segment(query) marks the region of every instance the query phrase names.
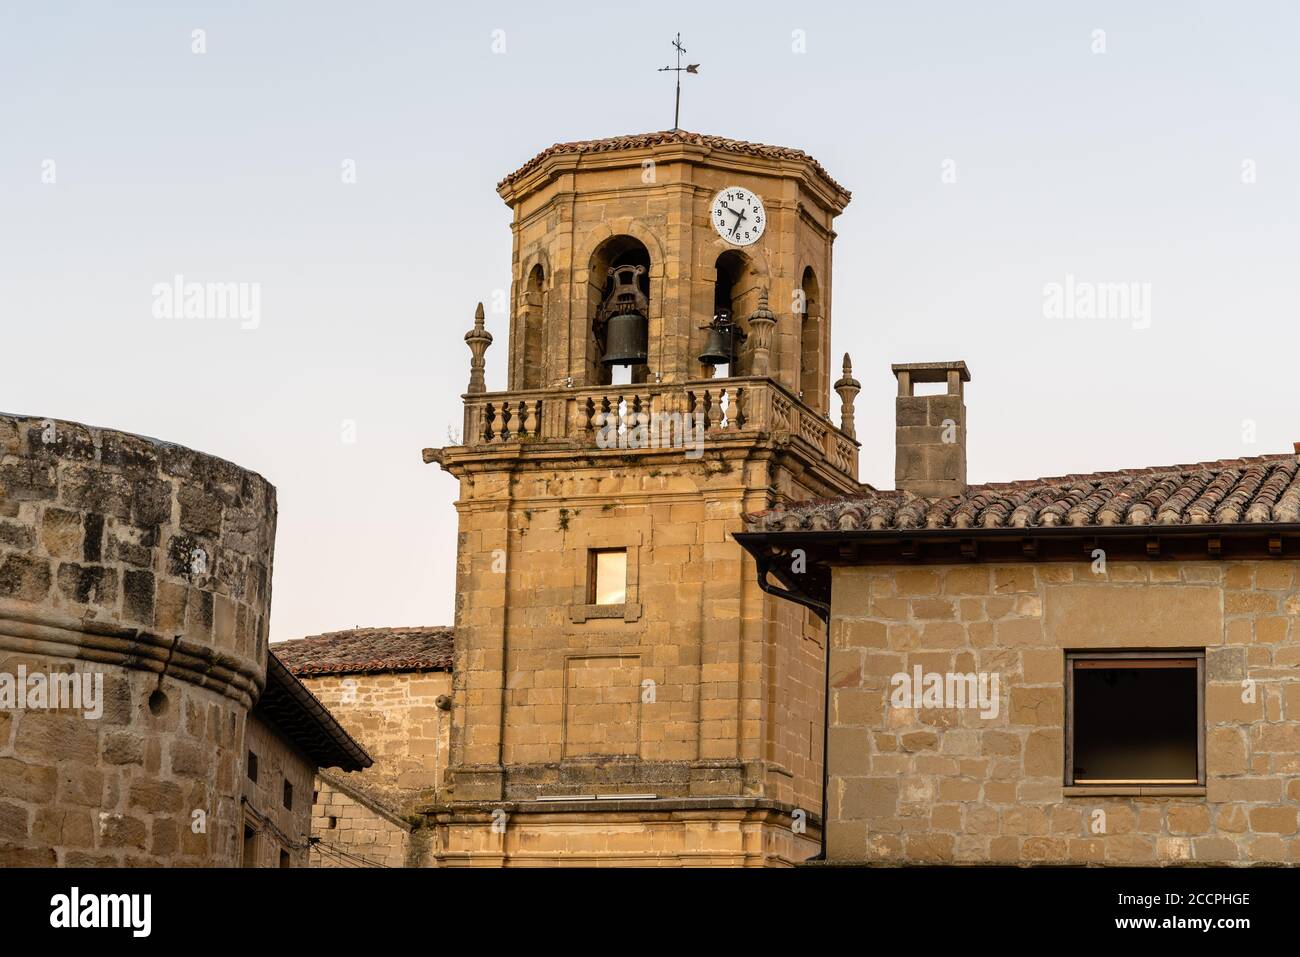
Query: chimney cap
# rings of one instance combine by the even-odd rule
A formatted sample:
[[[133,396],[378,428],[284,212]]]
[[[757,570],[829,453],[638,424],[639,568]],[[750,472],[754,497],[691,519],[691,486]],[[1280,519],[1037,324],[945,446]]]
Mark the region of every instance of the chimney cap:
[[[921,383],[946,382],[950,371],[959,371],[961,381],[968,382],[972,379],[966,363],[962,360],[944,362],[900,363],[891,365],[892,372],[897,376],[901,373],[909,373],[911,381]]]

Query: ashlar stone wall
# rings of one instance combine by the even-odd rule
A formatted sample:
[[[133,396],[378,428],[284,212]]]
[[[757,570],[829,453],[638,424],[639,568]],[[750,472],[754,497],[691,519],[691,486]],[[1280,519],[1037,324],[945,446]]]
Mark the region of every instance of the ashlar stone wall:
[[[1090,563],[838,568],[833,578],[829,849],[831,860],[881,862],[1300,863],[1300,645],[1293,630],[1300,605],[1294,560],[1161,562],[1111,565],[1101,574]],[[1065,649],[1204,649],[1206,785],[1156,796],[1122,788],[1069,791],[1064,784]],[[891,676],[919,666],[926,672],[990,672],[1001,677],[1002,701],[997,717],[987,719],[974,709],[895,708],[891,702]]]

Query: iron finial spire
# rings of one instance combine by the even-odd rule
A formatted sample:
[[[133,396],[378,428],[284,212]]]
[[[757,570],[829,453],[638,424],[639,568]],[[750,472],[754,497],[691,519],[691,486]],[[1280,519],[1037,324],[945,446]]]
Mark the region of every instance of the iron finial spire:
[[[680,110],[681,78],[682,73],[698,74],[700,64],[687,64],[684,68],[681,63],[682,55],[687,52],[680,42],[680,32],[678,32],[672,44],[676,52],[676,66],[667,66],[659,69],[658,72],[674,72],[676,76],[676,94],[673,131],[679,130]]]

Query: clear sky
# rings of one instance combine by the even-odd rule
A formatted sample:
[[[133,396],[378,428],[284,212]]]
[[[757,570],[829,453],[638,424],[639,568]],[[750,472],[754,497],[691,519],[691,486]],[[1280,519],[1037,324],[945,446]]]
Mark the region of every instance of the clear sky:
[[[893,361],[967,360],[970,480],[989,481],[1287,451],[1300,436],[1297,365],[1300,221],[1300,5],[1290,2],[1120,2],[672,3],[194,2],[112,3],[6,0],[0,18],[0,409],[141,432],[219,455],[264,474],[280,491],[272,634],[276,640],[343,627],[451,623],[454,596],[455,484],[419,452],[448,442],[448,426],[459,425],[474,304],[509,286],[509,212],[493,189],[501,177],[551,142],[668,128],[672,119],[671,38],[678,29],[700,75],[685,78],[683,128],[809,150],[855,197],[838,223],[832,320],[835,356],[851,351],[863,390],[857,404],[864,480],[892,487]],[[158,315],[155,285],[188,281],[258,283],[258,321]],[[1131,283],[1131,314],[1089,319],[1084,308],[1053,308],[1049,292]],[[488,388],[504,386],[506,316],[489,314]]]

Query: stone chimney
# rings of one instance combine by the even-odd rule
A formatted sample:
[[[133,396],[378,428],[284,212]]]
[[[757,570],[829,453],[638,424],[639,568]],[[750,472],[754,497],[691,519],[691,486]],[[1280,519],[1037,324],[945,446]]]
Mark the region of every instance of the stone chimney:
[[[895,488],[924,497],[943,497],[962,494],[966,491],[966,413],[963,384],[971,380],[965,361],[896,364],[891,367],[897,378]],[[930,395],[915,395],[915,386],[919,383],[946,383],[946,392]]]

